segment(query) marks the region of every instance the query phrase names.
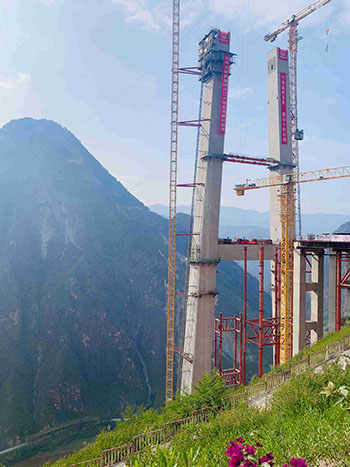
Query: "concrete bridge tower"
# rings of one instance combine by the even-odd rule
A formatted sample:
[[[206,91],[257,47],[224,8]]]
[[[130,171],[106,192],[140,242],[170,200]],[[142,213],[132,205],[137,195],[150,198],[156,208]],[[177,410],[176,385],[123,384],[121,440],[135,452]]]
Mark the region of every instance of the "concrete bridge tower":
[[[194,209],[193,231],[191,257],[187,259],[190,263],[184,344],[183,352],[188,356],[183,361],[181,379],[181,392],[192,392],[193,387],[203,374],[211,370],[214,324],[214,312],[216,297],[216,269],[220,259],[218,253],[218,238],[224,145],[228,96],[228,85],[232,53],[230,53],[230,35],[217,29],[212,29],[202,40],[199,45],[199,62],[201,70],[201,80],[203,85],[202,118],[197,169],[196,195]]]

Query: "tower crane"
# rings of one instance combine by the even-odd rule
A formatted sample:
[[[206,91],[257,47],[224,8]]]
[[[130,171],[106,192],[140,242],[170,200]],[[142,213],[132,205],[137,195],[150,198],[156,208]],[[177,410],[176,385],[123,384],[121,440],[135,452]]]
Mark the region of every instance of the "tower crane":
[[[178,142],[178,112],[179,90],[179,50],[180,28],[180,0],[173,0],[172,46],[172,61],[171,76],[172,80],[171,95],[171,123],[170,146],[170,171],[169,194],[169,218],[168,249],[168,278],[167,301],[167,332],[166,355],[166,404],[173,399],[174,375],[174,334],[175,312],[175,289],[176,267],[176,206],[177,184],[177,164]]]
[[[300,21],[315,11],[329,3],[332,0],[318,0],[290,18],[281,24],[279,28],[273,32],[264,36],[265,41],[274,42],[279,35],[287,29],[289,29],[289,44],[290,60],[289,64],[290,80],[290,107],[291,115],[292,141],[293,161],[296,165],[296,172],[299,172],[299,152],[298,141],[303,139],[303,131],[298,129],[297,94],[297,64],[298,42],[300,38],[298,34],[298,25]],[[298,183],[296,190],[296,219],[298,226],[298,233],[301,237],[301,211],[300,186]]]
[[[284,174],[253,180],[247,180],[245,184],[236,185],[234,189],[239,197],[244,195],[246,191],[267,187],[280,186],[281,216],[281,287],[280,322],[280,362],[284,363],[291,358],[292,354],[293,304],[293,252],[294,198],[295,186],[301,183],[341,178],[350,177],[350,166],[316,170],[299,173]]]

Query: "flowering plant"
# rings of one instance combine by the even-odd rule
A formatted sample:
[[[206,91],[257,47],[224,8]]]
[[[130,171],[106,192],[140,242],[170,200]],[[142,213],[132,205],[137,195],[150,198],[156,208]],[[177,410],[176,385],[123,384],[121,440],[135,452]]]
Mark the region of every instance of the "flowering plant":
[[[241,436],[234,441],[231,441],[229,446],[227,447],[225,455],[229,458],[229,467],[274,467],[274,457],[272,452],[267,453],[260,457],[256,456],[256,448],[262,447],[262,443],[257,443],[255,446],[253,445],[246,444]],[[307,467],[305,460],[300,458],[298,459],[292,458],[289,463],[284,465],[283,467]]]

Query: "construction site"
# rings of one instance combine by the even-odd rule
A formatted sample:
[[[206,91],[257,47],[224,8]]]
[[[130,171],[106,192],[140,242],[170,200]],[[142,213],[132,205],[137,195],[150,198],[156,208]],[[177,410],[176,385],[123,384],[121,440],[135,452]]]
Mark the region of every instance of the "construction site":
[[[280,34],[289,36],[285,48],[272,48],[267,55],[267,85],[268,157],[238,154],[233,150],[227,153],[224,148],[228,105],[229,79],[236,55],[231,48],[230,33],[219,29],[211,29],[199,43],[198,65],[184,68],[180,64],[180,0],[173,0],[171,127],[170,163],[169,233],[167,330],[166,365],[166,403],[173,399],[176,381],[181,393],[191,393],[203,374],[215,370],[229,386],[247,385],[247,343],[255,344],[258,357],[258,376],[262,376],[264,348],[268,346],[273,348],[273,365],[283,364],[304,348],[323,337],[324,329],[330,331],[339,330],[343,324],[342,307],[342,296],[350,285],[350,235],[344,234],[303,235],[302,228],[300,188],[302,183],[350,177],[350,166],[316,169],[300,173],[299,141],[303,140],[304,132],[298,125],[298,88],[297,77],[299,25],[302,20],[328,4],[332,0],[319,0],[286,20],[274,31],[263,37],[266,42],[273,43]],[[261,166],[268,169],[270,176],[246,181],[231,187],[237,196],[249,196],[250,190],[269,189],[270,237],[266,239],[219,238],[219,225],[223,168],[228,163]],[[234,316],[224,317],[216,307],[219,291],[216,286],[217,265],[224,261],[243,261],[244,306]],[[193,180],[185,184],[178,184],[178,149],[179,127],[197,127],[197,137]],[[179,74],[193,75],[200,82],[200,100],[197,120],[179,121],[178,112],[180,93]],[[259,308],[254,319],[247,318],[247,267],[251,260],[259,263]],[[177,190],[187,187],[192,191],[190,226],[188,234],[178,234],[176,228]],[[185,290],[179,291],[176,286],[176,235],[188,235],[188,240]],[[272,309],[267,317],[264,311],[264,263],[269,263],[272,303]],[[223,339],[226,334],[231,334],[232,364],[230,368],[223,368]],[[175,313],[182,313],[182,327],[180,341],[175,343]],[[175,309],[176,295],[183,297],[183,310]],[[325,273],[325,261],[328,261],[328,274]],[[175,364],[178,360],[177,379]],[[325,301],[326,283],[328,293]]]

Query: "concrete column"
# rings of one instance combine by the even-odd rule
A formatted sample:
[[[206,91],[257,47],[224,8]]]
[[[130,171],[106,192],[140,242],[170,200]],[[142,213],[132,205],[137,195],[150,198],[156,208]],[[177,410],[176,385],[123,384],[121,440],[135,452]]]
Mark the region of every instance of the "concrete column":
[[[323,250],[319,252],[312,255],[312,270],[311,274],[312,278],[312,282],[315,287],[311,292],[311,322],[314,322],[315,329],[311,329],[311,344],[323,337],[323,325],[324,303],[324,254]]]
[[[305,304],[306,286],[306,257],[303,250],[296,248],[300,245],[295,242],[294,257],[294,276],[293,299],[293,356],[305,347],[306,319],[306,308]]]
[[[290,173],[292,170],[292,142],[291,135],[290,112],[286,110],[290,108],[289,85],[289,72],[288,51],[275,48],[268,53],[267,58],[267,82],[268,114],[269,156],[283,163],[271,172],[271,177],[279,174]],[[280,186],[270,188],[270,238],[275,242],[279,242],[281,238],[280,205]]]
[[[335,332],[336,314],[336,256],[335,252],[329,252],[329,265],[328,288],[328,297],[327,301],[328,319],[328,332]]]
[[[202,119],[199,146],[199,158],[197,168],[197,180],[199,184],[196,188],[193,231],[200,234],[192,239],[189,275],[188,294],[186,306],[186,322],[184,342],[184,352],[192,358],[183,360],[181,380],[181,392],[191,392],[203,373],[211,371],[212,345],[214,329],[214,313],[216,298],[216,266],[219,261],[218,250],[218,238],[223,158],[225,130],[228,80],[231,57],[229,50],[229,34],[215,29],[210,31],[200,43],[200,62],[202,73],[201,79],[203,84]]]

